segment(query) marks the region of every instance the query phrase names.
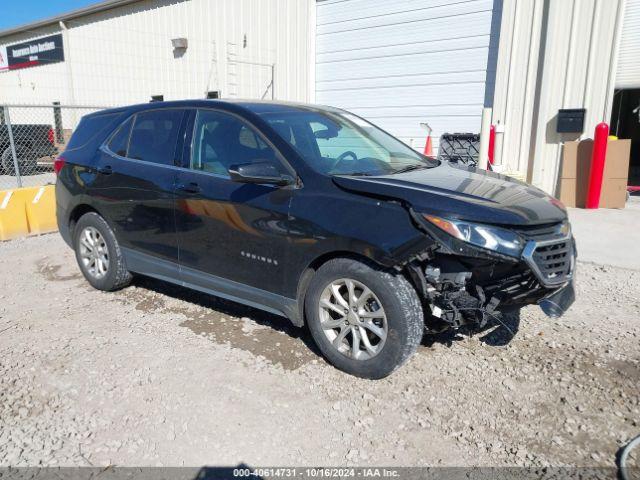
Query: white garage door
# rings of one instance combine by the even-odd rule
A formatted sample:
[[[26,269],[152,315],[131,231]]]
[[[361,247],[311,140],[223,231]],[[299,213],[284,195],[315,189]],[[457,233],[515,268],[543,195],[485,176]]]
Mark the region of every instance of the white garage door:
[[[432,126],[434,146],[438,145],[439,134],[446,132],[479,132],[481,112],[485,99],[485,83],[489,82],[491,90],[493,74],[487,79],[487,64],[491,65],[490,54],[495,59],[500,12],[495,12],[493,38],[491,32],[494,0],[455,1],[451,0],[406,0],[401,2],[385,0],[326,0],[317,2],[316,77],[316,102],[348,109],[370,120],[420,150],[424,147],[425,133],[419,122],[427,122]]]
[[[618,64],[616,75],[616,88],[622,89],[635,88],[640,88],[640,0],[627,0],[624,14],[623,27],[620,42]]]

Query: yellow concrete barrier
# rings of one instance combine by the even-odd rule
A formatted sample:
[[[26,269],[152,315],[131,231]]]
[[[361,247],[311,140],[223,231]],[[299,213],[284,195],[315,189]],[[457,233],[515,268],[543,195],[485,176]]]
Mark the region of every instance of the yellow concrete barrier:
[[[31,187],[0,191],[0,240],[7,240],[31,234],[39,234],[57,230],[55,210],[55,194],[53,185],[39,187]]]
[[[12,190],[0,191],[0,240],[7,240],[18,237],[27,235],[29,233],[27,220],[25,212],[24,203],[20,197],[15,195],[15,191]]]
[[[38,187],[34,193],[30,201],[26,200],[25,207],[27,220],[29,227],[30,234],[39,234],[51,232],[57,230],[55,195],[54,185]]]

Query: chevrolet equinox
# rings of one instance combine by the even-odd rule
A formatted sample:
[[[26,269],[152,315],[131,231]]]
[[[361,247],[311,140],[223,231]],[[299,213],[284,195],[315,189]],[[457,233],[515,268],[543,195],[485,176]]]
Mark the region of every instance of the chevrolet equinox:
[[[128,285],[134,273],[150,276],[282,315],[298,326],[306,325],[322,353],[334,366],[354,375],[375,379],[390,374],[416,351],[424,332],[482,325],[503,312],[538,303],[547,315],[557,318],[574,302],[575,245],[563,204],[536,188],[499,174],[425,157],[363,118],[338,108],[277,102],[197,100],[153,103],[101,111],[83,117],[63,154],[55,161],[57,218],[61,236],[73,248],[82,273],[93,287],[110,292]]]

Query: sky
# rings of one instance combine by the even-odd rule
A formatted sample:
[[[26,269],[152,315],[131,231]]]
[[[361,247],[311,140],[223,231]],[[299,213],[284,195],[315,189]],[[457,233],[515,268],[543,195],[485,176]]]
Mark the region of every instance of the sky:
[[[3,6],[0,18],[0,30],[2,30],[14,27],[53,16],[87,6],[94,3],[98,3],[98,0],[22,0],[18,1],[10,0],[5,0],[1,3],[7,3]]]

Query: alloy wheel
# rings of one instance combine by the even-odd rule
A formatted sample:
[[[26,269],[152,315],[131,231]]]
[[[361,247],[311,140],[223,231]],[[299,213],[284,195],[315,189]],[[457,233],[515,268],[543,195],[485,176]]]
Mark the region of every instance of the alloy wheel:
[[[96,279],[101,279],[107,274],[109,266],[109,254],[107,245],[105,239],[96,228],[89,226],[83,229],[79,236],[80,258],[85,268],[89,275]]]
[[[342,354],[352,359],[359,360],[365,360],[375,357],[384,347],[388,332],[387,318],[382,304],[376,295],[364,284],[355,280],[347,278],[342,278],[331,282],[322,292],[319,303],[319,311],[320,325],[325,335],[333,347]]]

